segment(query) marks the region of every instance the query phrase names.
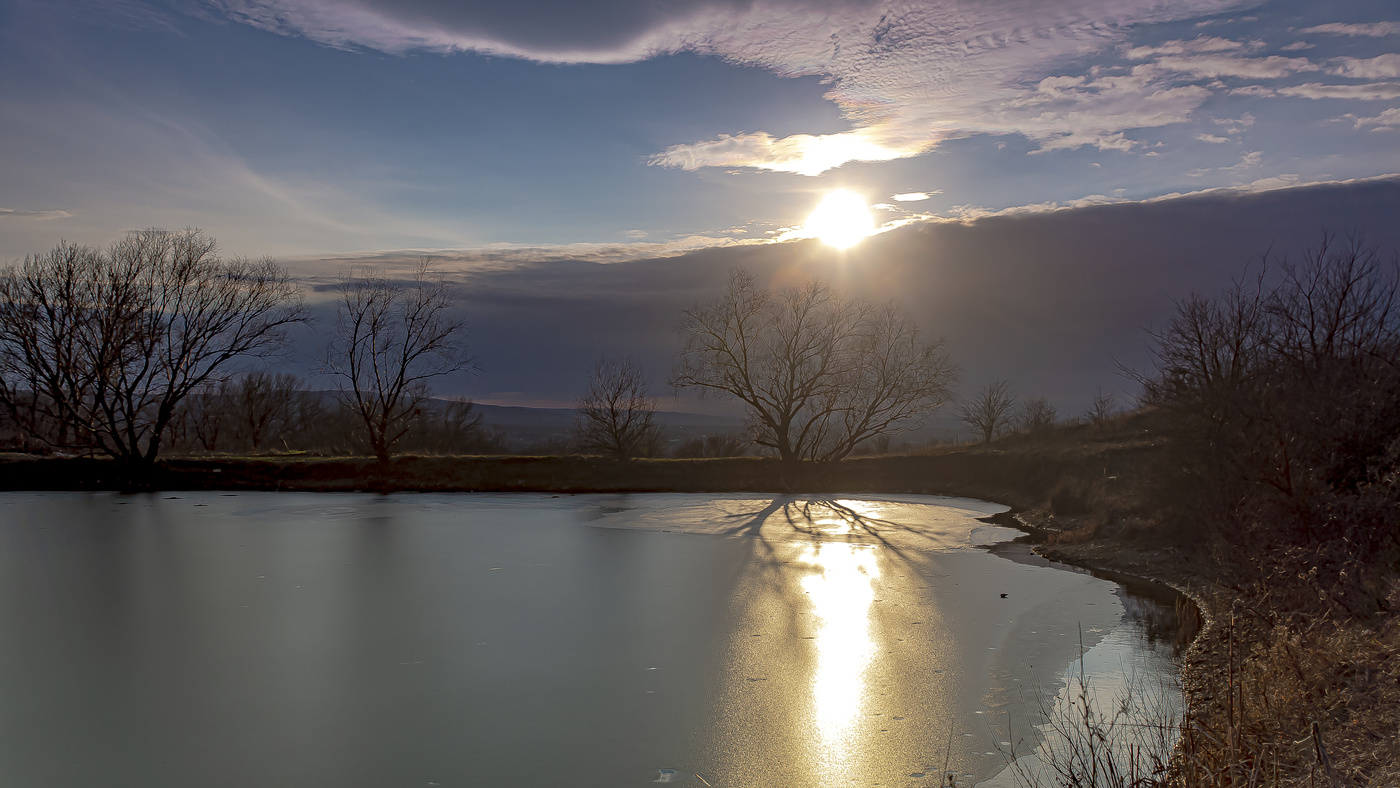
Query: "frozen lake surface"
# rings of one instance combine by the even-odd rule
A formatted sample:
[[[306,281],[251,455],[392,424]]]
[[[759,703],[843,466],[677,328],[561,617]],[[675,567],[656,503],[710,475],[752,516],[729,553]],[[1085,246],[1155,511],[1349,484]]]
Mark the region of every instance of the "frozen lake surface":
[[[939,786],[946,762],[960,786],[1009,783],[1006,765],[1039,744],[1037,708],[1053,708],[1080,656],[1101,687],[1128,673],[1174,690],[1171,607],[1129,594],[1116,584],[1045,562],[1021,549],[986,550],[1019,534],[978,520],[1005,508],[974,500],[925,496],[882,496],[208,493],[0,493],[0,765],[6,784],[44,786],[646,786]]]

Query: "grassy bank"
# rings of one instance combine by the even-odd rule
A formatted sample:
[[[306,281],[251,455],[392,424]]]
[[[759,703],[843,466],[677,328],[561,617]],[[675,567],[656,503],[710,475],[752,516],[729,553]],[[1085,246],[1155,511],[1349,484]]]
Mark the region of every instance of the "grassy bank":
[[[356,491],[741,492],[860,492],[953,494],[999,501],[1020,508],[1036,507],[1058,488],[1060,509],[1084,505],[1082,498],[1106,488],[1118,489],[1151,450],[1151,440],[1120,433],[1105,435],[1081,431],[1059,435],[1053,441],[1001,442],[991,448],[955,447],[918,455],[862,457],[820,466],[809,464],[795,471],[776,459],[752,457],[700,459],[639,459],[626,461],[587,456],[399,456],[386,466],[369,457],[259,456],[212,456],[163,459],[140,476],[127,473],[118,463],[103,459],[39,459],[13,455],[0,459],[0,488],[12,490],[95,490],[99,489]]]

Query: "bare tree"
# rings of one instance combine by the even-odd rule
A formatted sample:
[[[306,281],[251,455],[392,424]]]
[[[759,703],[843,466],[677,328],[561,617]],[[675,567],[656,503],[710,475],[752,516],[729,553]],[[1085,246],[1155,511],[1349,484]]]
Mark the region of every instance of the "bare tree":
[[[1053,427],[1058,422],[1058,413],[1056,408],[1046,397],[1040,396],[1022,401],[1016,420],[1020,429],[1030,434],[1039,434]]]
[[[686,343],[670,384],[739,399],[748,407],[753,442],[776,452],[785,462],[832,461],[848,456],[858,444],[884,434],[893,434],[921,427],[923,417],[946,403],[956,372],[939,340],[923,342],[915,325],[894,305],[877,307],[863,300],[844,297],[822,282],[812,282],[801,288],[774,292],[759,288],[752,274],[734,270],[725,295],[708,306],[687,309],[681,331]]]
[[[1400,269],[1355,238],[1339,244],[1330,234],[1297,261],[1278,260],[1276,277],[1269,276],[1268,264],[1257,276],[1237,281],[1217,298],[1194,295],[1179,302],[1166,329],[1152,334],[1156,368],[1154,374],[1134,376],[1144,387],[1144,401],[1167,412],[1177,440],[1198,458],[1188,465],[1204,479],[1235,479],[1243,483],[1268,486],[1288,498],[1307,498],[1338,484],[1360,485],[1372,479],[1400,430]]]
[[[983,386],[973,398],[963,401],[960,408],[959,417],[965,424],[981,433],[984,444],[990,443],[993,438],[1005,431],[1012,421],[1016,401],[1009,393],[1010,382],[1006,380],[997,380]]]
[[[0,273],[0,398],[11,408],[32,417],[21,422],[58,424],[57,432],[43,436],[51,445],[100,452],[134,465],[150,465],[159,454],[164,436],[184,398],[219,375],[236,359],[267,358],[284,346],[287,326],[306,321],[300,292],[284,270],[271,260],[221,259],[215,241],[194,228],[178,232],[153,229],[134,232],[103,251],[65,243]]]
[[[412,430],[412,423],[431,396],[430,379],[476,368],[465,344],[465,323],[452,315],[454,292],[446,282],[433,271],[431,259],[424,258],[417,263],[412,279],[407,285],[371,267],[341,278],[336,330],[325,356],[324,370],[335,377],[341,400],[363,424],[362,440],[381,463],[389,460],[396,443]]]
[[[1097,427],[1101,427],[1117,413],[1117,406],[1114,395],[1103,391],[1102,387],[1098,387],[1096,392],[1084,417]]]
[[[649,395],[643,370],[630,358],[601,359],[590,372],[587,391],[576,401],[574,435],[580,449],[624,459],[650,453],[660,435],[654,422],[655,404]]]

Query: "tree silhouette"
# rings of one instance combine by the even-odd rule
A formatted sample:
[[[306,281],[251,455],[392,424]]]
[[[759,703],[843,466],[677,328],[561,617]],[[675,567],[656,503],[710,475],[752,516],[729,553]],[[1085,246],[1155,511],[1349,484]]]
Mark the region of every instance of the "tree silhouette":
[[[893,304],[881,306],[842,295],[824,283],[814,281],[802,287],[774,292],[759,288],[752,274],[737,270],[731,273],[726,293],[713,303],[686,310],[681,332],[686,344],[671,378],[672,385],[737,398],[747,406],[753,441],[776,452],[785,462],[840,460],[866,439],[922,427],[922,418],[945,403],[957,373],[939,340],[923,341],[916,326]]]
[[[408,434],[431,394],[430,380],[455,372],[476,369],[465,342],[465,324],[451,314],[454,292],[433,270],[430,258],[418,261],[409,284],[389,278],[377,269],[367,268],[340,278],[336,329],[325,356],[324,370],[335,377],[340,400],[363,424],[362,440],[378,460],[388,463],[395,444]]]
[[[301,294],[284,269],[271,260],[221,259],[216,242],[195,228],[177,232],[151,229],[133,232],[104,251],[65,243],[0,273],[0,398],[24,425],[57,425],[37,437],[56,447],[94,450],[139,467],[153,463],[182,402],[200,387],[218,379],[234,361],[271,357],[283,348],[288,326],[306,321]]]
[[[655,404],[648,394],[644,373],[641,368],[630,357],[615,360],[601,359],[589,373],[588,388],[575,404],[575,436],[579,449],[625,459],[649,453],[659,436],[654,421]]]
[[[982,434],[984,444],[988,443],[1010,425],[1013,417],[1016,401],[1009,393],[1009,380],[997,380],[983,386],[974,397],[963,401],[959,411],[959,418],[970,427]]]

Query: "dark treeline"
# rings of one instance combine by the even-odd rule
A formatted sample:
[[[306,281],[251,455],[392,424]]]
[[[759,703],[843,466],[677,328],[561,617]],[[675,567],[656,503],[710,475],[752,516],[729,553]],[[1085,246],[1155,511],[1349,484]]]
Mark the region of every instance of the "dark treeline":
[[[343,405],[335,391],[308,391],[304,380],[292,374],[252,371],[221,379],[192,392],[174,414],[163,438],[164,454],[238,454],[297,453],[347,455],[372,453],[362,435],[363,425],[359,415]],[[397,452],[427,454],[493,454],[506,453],[501,434],[483,425],[470,401],[432,398],[404,422],[405,434],[396,444]],[[102,455],[97,445],[83,445],[61,421],[40,416],[42,409],[24,408],[30,423],[20,425],[9,410],[0,413],[0,449],[35,454]]]
[[[1159,429],[1169,438],[1157,474],[1159,496],[1178,514],[1181,529],[1218,539],[1222,558],[1245,565],[1261,576],[1308,572],[1317,605],[1352,613],[1377,610],[1390,590],[1370,567],[1393,567],[1400,558],[1400,298],[1395,264],[1358,242],[1329,240],[1297,260],[1267,261],[1257,273],[1215,297],[1193,295],[1179,301],[1171,323],[1153,335],[1157,370],[1139,378]]]
[[[1146,470],[1143,500],[1154,512],[1134,538],[1169,543],[1192,561],[1215,605],[1218,626],[1204,636],[1207,670],[1196,671],[1193,709],[1183,731],[1178,783],[1185,785],[1395,785],[1400,777],[1400,729],[1395,724],[1400,706],[1400,297],[1397,264],[1355,239],[1329,239],[1297,259],[1267,260],[1223,293],[1181,298],[1169,323],[1152,335],[1157,368],[1136,378],[1144,385],[1142,421],[1160,438]]]
[[[302,452],[320,454],[367,454],[359,415],[343,404],[335,391],[307,391],[305,381],[292,374],[255,371],[222,380],[203,389],[187,400],[173,428],[171,450],[182,453],[258,454],[268,452]],[[431,399],[404,423],[405,433],[395,448],[407,453],[466,454],[498,453],[501,439],[483,426],[470,401]]]
[[[471,453],[496,450],[498,441],[483,428],[470,403],[433,399],[430,381],[448,373],[474,369],[466,348],[464,325],[452,317],[453,292],[422,260],[408,282],[393,280],[369,268],[341,276],[336,322],[320,365],[335,387],[329,392],[311,392],[297,376],[260,370],[281,356],[290,329],[310,322],[301,293],[286,270],[272,261],[220,257],[216,242],[195,229],[175,232],[154,229],[134,232],[103,250],[65,243],[0,272],[0,438],[7,448],[33,452],[108,456],[134,468],[148,468],[162,452],[223,452],[310,451],[373,454],[383,462],[395,451]]]

